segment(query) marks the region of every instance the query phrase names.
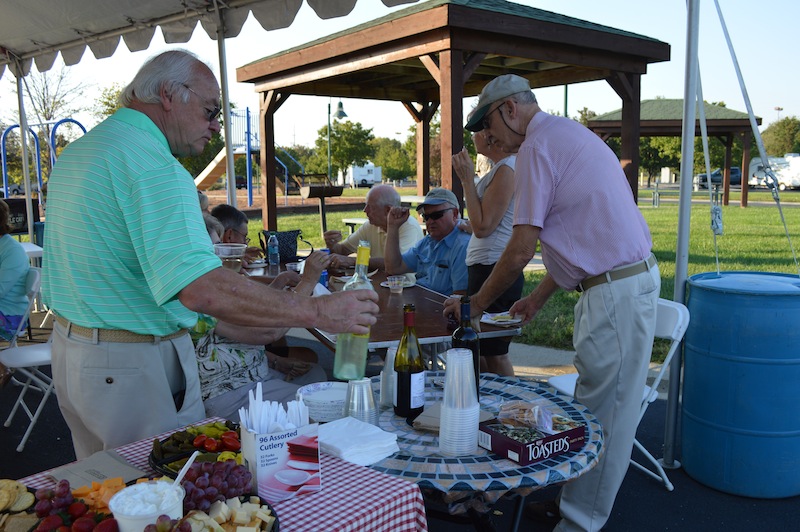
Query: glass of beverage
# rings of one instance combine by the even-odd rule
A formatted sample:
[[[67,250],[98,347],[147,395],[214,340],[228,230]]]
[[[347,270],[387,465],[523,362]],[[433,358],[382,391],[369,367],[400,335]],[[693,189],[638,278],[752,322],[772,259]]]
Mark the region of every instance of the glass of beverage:
[[[402,275],[387,276],[387,283],[389,286],[391,294],[401,294],[403,290],[406,280],[406,276]]]
[[[286,267],[287,271],[293,271],[297,273],[301,273],[301,263],[297,262],[291,262],[286,264]]]
[[[215,254],[221,258],[223,267],[238,273],[241,269],[242,265],[242,260],[247,246],[246,244],[230,243],[219,243],[214,245]]]

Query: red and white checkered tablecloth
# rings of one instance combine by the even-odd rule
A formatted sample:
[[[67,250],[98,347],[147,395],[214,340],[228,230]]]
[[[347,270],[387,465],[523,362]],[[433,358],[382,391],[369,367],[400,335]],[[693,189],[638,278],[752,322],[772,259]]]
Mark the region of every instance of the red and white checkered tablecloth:
[[[423,497],[417,484],[361,466],[350,463],[333,456],[321,454],[322,491],[298,496],[274,505],[282,532],[331,531],[428,531]],[[142,470],[146,476],[157,475],[148,464],[148,457],[151,451],[154,439],[164,439],[175,430],[171,430],[156,436],[121,446],[114,450],[132,465]],[[30,488],[51,487],[54,483],[47,470],[18,480]],[[219,418],[210,418],[197,424],[219,421]]]
[[[416,484],[357,465],[326,454],[321,454],[322,490],[317,493],[301,495],[275,504],[274,508],[280,520],[281,532],[320,531],[421,531],[428,530],[424,503],[420,490]]]

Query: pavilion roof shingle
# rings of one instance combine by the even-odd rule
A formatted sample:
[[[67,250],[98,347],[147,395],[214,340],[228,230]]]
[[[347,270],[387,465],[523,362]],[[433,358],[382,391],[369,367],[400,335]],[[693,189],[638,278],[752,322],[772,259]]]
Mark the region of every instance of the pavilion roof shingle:
[[[660,121],[669,120],[683,120],[683,99],[654,99],[641,101],[640,121],[656,120]],[[706,120],[748,120],[748,114],[725,107],[704,102],[704,108]],[[589,122],[620,121],[622,117],[622,109],[615,110],[592,118]]]

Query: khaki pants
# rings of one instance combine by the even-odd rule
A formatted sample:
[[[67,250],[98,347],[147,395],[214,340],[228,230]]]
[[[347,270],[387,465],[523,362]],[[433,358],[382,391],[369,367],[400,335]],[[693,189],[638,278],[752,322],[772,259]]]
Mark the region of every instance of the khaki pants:
[[[648,272],[593,287],[582,294],[575,308],[574,344],[576,351],[575,363],[579,376],[576,386],[575,398],[590,409],[602,425],[604,436],[604,451],[597,465],[589,472],[563,487],[560,494],[559,507],[562,518],[555,529],[559,531],[600,531],[610,515],[616,495],[628,470],[652,348],[655,329],[657,302],[660,291],[660,276],[658,267],[654,266]]]
[[[52,369],[59,406],[70,429],[77,459],[84,458],[98,451],[115,447],[195,422],[205,417],[200,391],[194,347],[188,334],[173,339],[146,343],[101,342],[69,333],[61,323],[54,323],[52,351]],[[173,396],[183,389],[184,395],[182,406],[177,411]]]

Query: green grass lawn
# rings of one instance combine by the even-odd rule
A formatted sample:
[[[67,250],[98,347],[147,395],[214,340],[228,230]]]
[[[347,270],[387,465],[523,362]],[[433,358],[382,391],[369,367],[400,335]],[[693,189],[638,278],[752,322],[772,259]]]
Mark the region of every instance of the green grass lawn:
[[[715,238],[710,229],[709,204],[693,204],[691,211],[688,276],[717,270],[717,256],[720,271],[758,271],[800,274],[793,258],[791,247],[785,233],[778,209],[775,205],[738,207],[738,190],[735,199],[732,192],[730,205],[722,208],[724,234]],[[662,277],[661,297],[673,300],[678,222],[678,204],[662,202],[659,208],[652,208],[648,188],[640,192],[640,208],[650,228],[653,239],[653,250],[658,260]],[[535,320],[523,328],[523,334],[516,341],[562,349],[572,349],[573,309],[578,293],[561,291],[554,295]],[[278,223],[281,230],[300,229],[316,249],[323,246],[318,213],[279,216]],[[783,192],[781,197],[785,219],[794,247],[800,245],[800,209],[790,203],[800,202],[800,193]],[[341,220],[347,217],[364,217],[362,211],[327,212],[328,229],[338,228],[347,231]],[[526,273],[525,293],[530,292],[543,277],[543,272]],[[749,198],[750,202],[773,201],[769,192],[750,191]],[[252,220],[249,228],[251,240],[262,227],[261,220]],[[694,200],[708,197],[701,193],[695,193]],[[413,188],[400,194],[416,194]],[[654,360],[662,354],[658,348]],[[354,189],[365,194],[367,189]]]

